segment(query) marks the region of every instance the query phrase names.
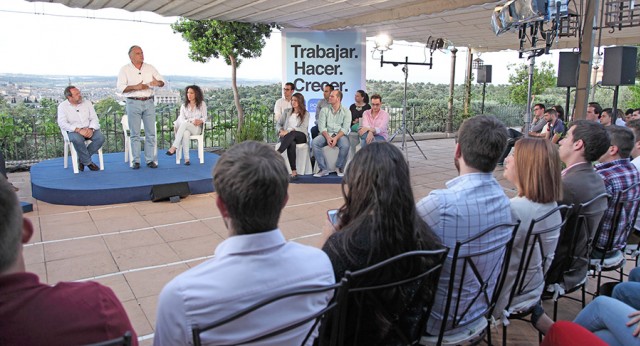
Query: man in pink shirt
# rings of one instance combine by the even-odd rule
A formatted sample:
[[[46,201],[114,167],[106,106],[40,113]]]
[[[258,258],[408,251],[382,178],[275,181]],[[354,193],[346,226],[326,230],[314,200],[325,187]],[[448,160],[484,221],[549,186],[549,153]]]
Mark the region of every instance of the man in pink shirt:
[[[382,102],[382,98],[378,93],[371,96],[370,100],[371,109],[364,112],[361,122],[361,126],[358,132],[361,139],[361,148],[374,141],[387,141],[388,137],[388,130],[389,114],[385,111],[381,109]]]

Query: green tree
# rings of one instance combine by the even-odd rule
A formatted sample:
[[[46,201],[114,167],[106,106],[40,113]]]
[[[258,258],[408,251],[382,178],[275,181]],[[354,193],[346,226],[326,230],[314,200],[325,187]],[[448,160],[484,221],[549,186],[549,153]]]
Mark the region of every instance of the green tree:
[[[506,66],[510,71],[512,68],[514,73],[509,75],[511,102],[518,104],[527,104],[528,82],[529,74],[528,69],[528,65],[522,64],[516,66],[513,64]],[[556,81],[555,72],[551,63],[547,62],[543,62],[534,69],[533,80],[532,95],[540,95],[548,88],[556,85]]]
[[[259,57],[266,43],[265,39],[270,37],[272,28],[277,28],[275,24],[244,23],[238,22],[229,22],[214,20],[193,20],[181,18],[171,26],[174,32],[180,33],[189,44],[190,48],[189,58],[197,62],[205,63],[211,58],[223,57],[232,70],[232,88],[234,95],[234,101],[238,115],[238,132],[241,131],[244,121],[244,112],[240,102],[236,78],[236,71],[242,62],[242,58],[252,58]]]

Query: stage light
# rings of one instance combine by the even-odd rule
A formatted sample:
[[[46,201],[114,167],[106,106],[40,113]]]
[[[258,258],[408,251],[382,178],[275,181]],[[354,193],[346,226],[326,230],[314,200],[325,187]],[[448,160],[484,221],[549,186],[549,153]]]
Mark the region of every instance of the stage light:
[[[394,43],[392,39],[389,35],[385,34],[379,34],[374,38],[375,45],[374,49],[384,52],[385,51],[390,50],[390,46]]]
[[[534,21],[543,20],[546,13],[546,4],[545,0],[515,0],[513,3],[511,10],[512,10],[512,16],[516,18],[519,23],[524,23]]]

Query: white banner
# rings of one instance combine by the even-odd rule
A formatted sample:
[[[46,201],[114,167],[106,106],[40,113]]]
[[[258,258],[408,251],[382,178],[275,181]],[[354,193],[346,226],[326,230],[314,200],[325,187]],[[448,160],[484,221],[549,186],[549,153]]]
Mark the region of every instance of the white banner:
[[[283,81],[294,83],[295,91],[303,94],[307,104],[307,109],[313,118],[315,114],[316,105],[323,97],[322,90],[325,85],[330,84],[336,89],[343,92],[342,105],[348,108],[354,101],[355,92],[360,89],[365,90],[366,52],[366,36],[364,31],[359,30],[337,31],[312,31],[293,29],[284,29],[282,33],[283,45]],[[309,126],[313,126],[312,120]]]

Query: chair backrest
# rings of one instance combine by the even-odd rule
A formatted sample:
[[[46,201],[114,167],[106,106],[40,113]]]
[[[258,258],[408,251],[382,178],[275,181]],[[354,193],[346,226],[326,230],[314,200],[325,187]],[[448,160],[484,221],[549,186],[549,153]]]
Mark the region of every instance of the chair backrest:
[[[567,262],[564,267],[566,271],[573,271],[579,267],[584,267],[585,271],[588,266],[588,259],[590,255],[593,241],[598,232],[602,227],[602,216],[607,209],[608,201],[612,196],[607,193],[602,193],[591,200],[574,206],[573,214],[575,217],[575,222],[571,233],[565,232],[572,238],[568,244],[570,244],[567,258]],[[581,239],[586,239],[586,243],[582,243]],[[602,205],[600,208],[598,204]],[[605,203],[600,202],[605,201]]]
[[[553,232],[561,233],[565,226],[572,210],[573,206],[561,205],[554,208],[543,215],[531,221],[525,237],[522,249],[522,256],[519,260],[518,268],[514,283],[510,292],[509,301],[507,308],[511,305],[514,297],[519,296],[531,290],[529,284],[536,286],[544,284],[544,280],[535,282],[530,281],[535,278],[539,279],[546,277],[546,271],[551,264],[549,260],[556,247],[550,249],[550,253],[545,251],[545,239]],[[549,224],[549,219],[557,215],[564,215],[559,222]],[[531,273],[532,269],[541,275],[527,275],[527,272]],[[547,222],[547,227],[536,227],[543,222]]]
[[[618,192],[610,201],[609,208],[614,208],[612,220],[611,224],[612,230],[604,230],[601,223],[594,237],[595,242],[603,235],[606,240],[606,245],[602,252],[601,264],[603,263],[607,253],[621,244],[625,243],[629,233],[633,230],[637,217],[640,201],[640,182],[632,185],[626,189]],[[624,223],[620,224],[620,219],[624,217],[625,219]]]
[[[61,131],[62,137],[63,135],[64,142],[69,142],[69,139],[67,131],[66,131],[62,129],[60,129]]]
[[[260,334],[246,340],[239,340],[232,343],[235,345],[247,344],[262,341],[288,332],[298,328],[307,328],[306,325],[311,325],[308,330],[304,339],[300,344],[304,346],[317,329],[319,323],[322,318],[337,307],[340,299],[345,279],[340,282],[326,286],[308,288],[298,288],[274,295],[212,323],[202,326],[192,326],[192,334],[194,346],[202,345],[201,334],[235,321],[255,311],[275,303],[286,304],[285,299],[312,295],[324,295],[329,293],[333,295],[327,306],[300,319],[292,321],[285,325],[276,327],[271,331]],[[335,336],[331,339],[335,342]]]
[[[509,261],[512,244],[520,222],[512,223],[502,223],[494,225],[465,240],[457,241],[454,250],[443,317],[438,339],[438,344],[442,343],[445,331],[458,328],[476,322],[477,318],[467,315],[473,311],[475,316],[483,316],[488,319],[492,312],[502,288]]]
[[[404,344],[414,344],[422,337],[423,328],[430,313],[433,299],[438,283],[440,273],[449,252],[448,247],[437,250],[417,250],[400,254],[368,267],[355,271],[346,271],[347,299],[341,303],[339,328],[340,332],[338,345],[364,344],[369,343],[364,338],[373,338],[375,333],[385,333],[371,323],[367,324],[375,329],[363,327],[363,322],[370,321],[375,317],[367,307],[375,306],[377,313],[385,316],[391,323],[385,335],[379,336],[383,339],[377,339],[378,343],[384,343],[387,337],[400,341]],[[347,321],[356,321],[356,328],[347,328]],[[388,267],[395,268],[402,267],[402,271],[394,270],[390,277]]]
[[[130,346],[132,341],[132,333],[128,330],[123,336],[102,342],[90,344],[85,346]]]
[[[129,131],[128,119],[128,115],[126,114],[124,114],[121,119],[121,124],[123,128],[124,133],[125,131],[125,136],[128,135]]]

